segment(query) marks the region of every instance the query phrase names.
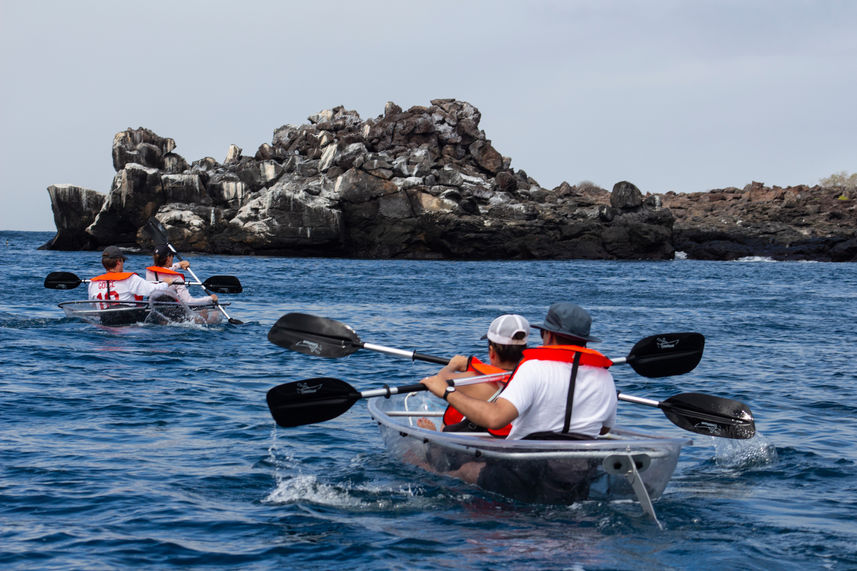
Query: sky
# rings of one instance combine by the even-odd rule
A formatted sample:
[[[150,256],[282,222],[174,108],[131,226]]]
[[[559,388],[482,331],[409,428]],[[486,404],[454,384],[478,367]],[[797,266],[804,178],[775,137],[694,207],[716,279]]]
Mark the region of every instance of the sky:
[[[109,0],[0,0],[0,230],[55,231],[47,186],[70,183],[107,194],[113,179],[111,148],[115,133],[142,126],[176,141],[176,152],[190,162],[209,156],[223,162],[231,143],[250,156],[283,124],[304,125],[311,114],[340,105],[358,112],[363,120],[379,116],[389,100],[406,109],[441,97],[471,102],[482,113],[481,127],[496,149],[546,188],[588,181],[610,190],[617,181],[630,180],[645,193],[696,192],[760,182],[773,186],[811,185],[836,172],[857,172],[857,3],[849,0],[481,0],[383,1],[183,0],[128,2]]]

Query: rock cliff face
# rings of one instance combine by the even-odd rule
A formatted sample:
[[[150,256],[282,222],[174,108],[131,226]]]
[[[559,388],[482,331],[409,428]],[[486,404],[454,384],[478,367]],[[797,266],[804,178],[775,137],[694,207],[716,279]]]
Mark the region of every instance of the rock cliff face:
[[[668,193],[662,197],[663,205],[670,208],[676,219],[673,231],[673,242],[676,249],[696,259],[729,260],[747,256],[763,256],[784,260],[857,261],[857,191],[832,188],[798,186],[785,188],[765,187],[762,183],[754,182],[742,189],[732,188],[713,190],[706,193],[684,194]]]
[[[406,111],[389,102],[382,116],[364,121],[355,112],[339,107],[308,117],[309,124],[276,128],[271,143],[261,145],[253,157],[244,156],[242,149],[231,145],[223,164],[209,157],[189,163],[175,152],[175,142],[142,128],[125,130],[114,137],[112,153],[116,174],[108,195],[72,186],[49,186],[58,235],[43,247],[57,249],[97,249],[109,244],[150,246],[150,238],[141,230],[150,215],[164,223],[176,248],[221,253],[380,258],[519,259],[671,259],[678,248],[692,257],[723,259],[755,254],[790,257],[804,252],[819,255],[830,246],[829,259],[855,259],[853,196],[817,207],[820,218],[830,206],[837,213],[821,237],[807,227],[795,229],[794,213],[813,208],[821,189],[730,189],[697,195],[644,195],[631,182],[618,182],[610,192],[587,183],[544,189],[522,170],[515,170],[479,128],[481,113],[469,103],[445,98]],[[781,214],[771,220],[768,205],[782,195]]]

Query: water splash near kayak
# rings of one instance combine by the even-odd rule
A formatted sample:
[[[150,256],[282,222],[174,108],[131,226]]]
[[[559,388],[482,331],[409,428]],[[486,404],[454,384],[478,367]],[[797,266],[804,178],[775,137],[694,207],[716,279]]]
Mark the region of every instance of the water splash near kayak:
[[[315,475],[302,473],[300,464],[291,452],[280,448],[276,429],[272,429],[271,434],[272,442],[268,449],[268,460],[274,467],[275,488],[263,499],[263,503],[270,503],[279,505],[303,502],[309,502],[314,504],[343,507],[356,507],[359,503],[349,496],[348,491],[319,481]]]
[[[777,457],[776,447],[765,437],[757,431],[756,436],[749,440],[738,440],[718,438],[711,438],[715,446],[715,463],[721,467],[731,469],[743,469],[776,463]]]

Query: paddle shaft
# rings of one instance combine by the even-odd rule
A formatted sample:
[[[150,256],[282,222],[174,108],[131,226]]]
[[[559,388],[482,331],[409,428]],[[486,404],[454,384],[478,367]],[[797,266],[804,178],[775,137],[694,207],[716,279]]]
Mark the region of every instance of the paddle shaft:
[[[92,280],[86,279],[82,279],[75,275],[69,272],[52,272],[46,277],[45,284],[45,288],[56,289],[74,289],[83,284],[91,283]],[[194,282],[172,282],[172,285],[199,285],[205,287],[204,284],[198,281]]]
[[[344,381],[331,378],[315,378],[278,385],[268,391],[267,400],[271,414],[278,425],[286,427],[317,423],[335,418],[350,409],[353,404],[363,398],[389,397],[394,395],[428,390],[424,384],[419,383],[397,387],[385,387],[358,392]],[[691,432],[712,436],[739,439],[751,438],[755,433],[754,419],[749,409],[742,403],[729,399],[696,393],[685,393],[673,396],[662,402],[646,398],[617,393],[620,400],[659,408],[670,421],[678,427]],[[507,374],[501,373],[454,379],[454,387],[503,379]]]
[[[204,282],[196,281],[174,281],[170,284],[176,286],[182,285],[185,286],[196,285],[219,292],[228,293],[240,293],[242,288],[238,279],[233,276],[212,276]],[[45,288],[62,290],[75,289],[83,283],[91,283],[92,280],[83,280],[71,272],[51,272],[45,279],[44,284]]]
[[[370,343],[361,342],[356,344],[365,349],[405,358],[444,365],[449,363],[450,359],[432,355],[417,352],[416,350],[411,351],[393,348]],[[622,358],[611,359],[614,365],[629,364],[628,357],[620,357]]]
[[[387,387],[362,391],[359,394],[361,398],[386,397],[396,394],[400,394],[416,392],[428,390],[424,384],[419,383],[397,387]],[[510,374],[508,372],[453,379],[452,380],[453,386],[458,387],[487,382],[498,381],[505,379]]]
[[[415,351],[410,351],[387,347],[370,343],[359,343],[363,348],[374,351],[411,359],[438,364],[445,365],[449,363],[450,359],[421,353]]]
[[[160,224],[156,219],[152,218],[150,221],[150,226],[161,238],[166,244],[169,249],[179,261],[184,260],[178,252],[168,240],[167,237]],[[243,322],[239,320],[231,318],[224,308],[219,303],[214,302],[215,306],[227,319],[229,323],[236,324],[243,324]],[[199,279],[189,266],[186,269],[195,280],[200,283],[200,286],[209,296],[211,293],[205,285],[201,283]]]
[[[627,395],[621,392],[617,393],[618,399],[624,401],[653,407],[660,408],[661,404],[659,401],[642,397],[636,397],[631,395]]]
[[[378,389],[371,389],[359,392],[360,398],[387,397],[394,394],[402,394],[427,390],[426,386],[422,382],[398,387],[385,387]],[[458,387],[487,382],[498,381],[508,377],[509,372],[450,379],[452,385]],[[618,399],[627,402],[658,408],[663,410],[675,408],[669,403],[643,397],[635,396],[617,392]],[[699,409],[693,411],[695,415],[699,415],[712,421],[719,422],[724,420],[725,415]],[[750,420],[742,418],[736,420]],[[713,399],[718,397],[709,397]]]
[[[361,398],[370,398],[395,394],[402,394],[412,392],[416,392],[427,390],[425,386],[421,383],[397,387],[387,387],[362,391],[359,393]],[[509,372],[450,379],[454,386],[456,387],[501,380],[509,376]],[[618,399],[635,404],[639,404],[656,408],[668,408],[668,404],[657,400],[625,394],[626,393],[617,392]]]
[[[333,319],[302,313],[289,313],[281,317],[271,328],[268,334],[269,341],[287,349],[310,355],[331,358],[345,357],[362,348],[401,357],[444,365],[450,362],[448,358],[362,342],[352,327]],[[611,360],[616,364],[628,364],[639,374],[651,378],[683,374],[693,370],[700,361],[704,346],[704,335],[691,332],[654,334],[638,341],[627,356]]]

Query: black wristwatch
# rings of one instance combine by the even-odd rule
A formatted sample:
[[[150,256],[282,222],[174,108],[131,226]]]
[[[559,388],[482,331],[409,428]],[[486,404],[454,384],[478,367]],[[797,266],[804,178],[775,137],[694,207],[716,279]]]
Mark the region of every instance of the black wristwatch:
[[[455,386],[448,386],[445,390],[442,396],[442,398],[446,401],[448,401],[448,395],[452,393],[456,391],[456,390]]]

